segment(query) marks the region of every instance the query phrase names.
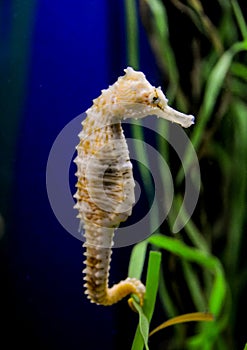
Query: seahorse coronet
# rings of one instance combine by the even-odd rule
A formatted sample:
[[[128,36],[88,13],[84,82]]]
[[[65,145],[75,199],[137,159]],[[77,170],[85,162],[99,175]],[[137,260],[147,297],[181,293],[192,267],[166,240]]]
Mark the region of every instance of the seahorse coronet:
[[[118,78],[116,82],[105,89],[101,90],[101,95],[93,100],[93,104],[86,112],[87,117],[82,123],[82,129],[78,135],[80,140],[76,149],[78,154],[74,160],[77,167],[76,175],[78,180],[76,186],[77,190],[74,196],[76,203],[74,207],[78,212],[77,216],[80,220],[80,225],[84,230],[85,242],[83,246],[87,250],[84,254],[86,258],[85,263],[86,267],[83,271],[85,284],[85,293],[91,302],[102,305],[112,305],[130,294],[136,294],[139,299],[141,305],[143,305],[145,293],[145,286],[140,280],[128,277],[109,288],[109,274],[114,234],[117,227],[131,215],[133,206],[135,202],[134,189],[135,185],[127,143],[121,125],[121,120],[128,118],[142,118],[152,114],[187,127],[194,123],[194,117],[177,111],[168,106],[168,101],[160,87],[156,88],[150,84],[143,73],[135,71],[132,67],[126,67],[124,75]]]

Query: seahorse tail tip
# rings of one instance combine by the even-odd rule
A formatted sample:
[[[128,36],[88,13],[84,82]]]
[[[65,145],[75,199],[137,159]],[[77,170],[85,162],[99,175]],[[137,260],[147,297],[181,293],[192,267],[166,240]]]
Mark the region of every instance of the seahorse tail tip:
[[[127,283],[131,283],[135,288],[135,289],[132,293],[138,297],[139,303],[141,307],[142,307],[144,303],[144,299],[146,290],[145,285],[139,280],[135,278],[129,278],[129,276],[126,280]],[[128,303],[132,310],[136,311],[134,306],[133,303],[133,297],[132,297],[128,299]]]
[[[133,310],[131,311],[137,312],[136,308],[134,304],[134,299],[135,298],[131,297],[128,299],[128,303],[129,307]],[[143,302],[142,301],[141,303],[139,299],[140,304],[141,308],[143,306]]]
[[[139,280],[135,278],[129,278],[129,277],[124,280],[113,286],[112,288],[108,289],[108,297],[110,301],[111,299],[111,304],[115,303],[119,301],[125,297],[131,294],[132,294],[136,295],[139,300],[140,307],[141,306],[142,306],[144,302],[145,291],[145,287],[140,280]]]

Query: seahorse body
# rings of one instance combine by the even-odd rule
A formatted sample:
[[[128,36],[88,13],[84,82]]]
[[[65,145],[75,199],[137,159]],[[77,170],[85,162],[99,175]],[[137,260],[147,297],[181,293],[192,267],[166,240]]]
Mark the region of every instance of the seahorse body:
[[[137,295],[142,306],[145,293],[145,287],[142,282],[134,278],[128,278],[109,288],[108,283],[114,232],[116,228],[130,216],[135,199],[134,194],[134,182],[128,148],[121,125],[121,120],[127,118],[141,118],[152,114],[178,123],[185,127],[191,126],[195,118],[176,111],[167,105],[167,100],[160,88],[153,87],[146,79],[144,73],[134,71],[130,66],[125,71],[125,75],[121,77],[111,86],[106,90],[102,90],[102,94],[94,100],[92,107],[86,111],[87,117],[82,123],[83,128],[79,135],[80,141],[77,147],[77,156],[75,160],[77,167],[76,175],[78,179],[75,197],[77,202],[75,207],[79,212],[78,216],[85,231],[85,241],[86,255],[84,276],[86,292],[91,302],[103,305],[110,305],[117,302],[126,296],[132,293]]]

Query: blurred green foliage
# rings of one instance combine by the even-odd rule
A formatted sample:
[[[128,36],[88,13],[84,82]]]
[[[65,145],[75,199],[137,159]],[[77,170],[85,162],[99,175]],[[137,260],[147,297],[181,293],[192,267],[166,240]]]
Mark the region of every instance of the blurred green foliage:
[[[208,350],[243,349],[246,341],[246,334],[240,334],[245,329],[240,320],[246,318],[240,304],[247,287],[247,269],[244,248],[246,241],[244,234],[247,223],[246,214],[247,192],[247,70],[247,25],[239,2],[235,0],[218,0],[212,3],[195,0],[180,1],[144,0],[135,1],[125,0],[128,64],[140,70],[142,58],[140,54],[139,27],[143,26],[161,77],[161,82],[171,105],[182,111],[196,115],[195,127],[187,132],[199,158],[202,179],[200,197],[194,214],[181,233],[175,236],[171,233],[176,214],[181,206],[183,195],[183,184],[185,173],[183,168],[177,170],[174,202],[166,224],[161,226],[160,231],[134,248],[129,270],[131,275],[140,277],[145,261],[146,252],[149,248],[162,251],[163,260],[159,281],[159,299],[167,318],[173,317],[185,312],[210,311],[215,315],[215,322],[195,324],[192,329],[183,324],[175,326],[173,336],[169,340],[165,339],[166,349],[193,349]],[[172,167],[172,156],[166,144],[161,142],[158,149]],[[193,159],[187,151],[183,161],[185,171],[189,171],[193,166]],[[138,128],[133,127],[133,135],[138,138],[145,138]],[[152,338],[149,345],[150,349],[159,347]],[[160,120],[160,130],[167,132],[165,124]],[[135,262],[137,258],[139,262],[139,268]],[[144,156],[139,149],[140,158]]]

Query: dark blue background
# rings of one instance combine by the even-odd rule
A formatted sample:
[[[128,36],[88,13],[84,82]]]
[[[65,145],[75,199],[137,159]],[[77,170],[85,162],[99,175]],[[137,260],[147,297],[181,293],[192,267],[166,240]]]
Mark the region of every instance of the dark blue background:
[[[0,241],[1,265],[2,280],[1,285],[1,317],[5,327],[0,342],[6,337],[9,345],[1,348],[6,349],[10,348],[14,341],[28,349],[130,349],[138,317],[127,308],[126,300],[112,307],[103,307],[90,304],[83,294],[83,283],[81,271],[83,267],[83,250],[80,242],[66,232],[57,221],[50,207],[46,191],[45,176],[46,164],[50,149],[57,135],[69,121],[90,107],[92,99],[98,96],[102,88],[106,88],[115,81],[127,65],[125,43],[124,10],[123,2],[110,0],[71,1],[43,0],[32,1],[2,0],[0,4],[1,66],[1,160],[3,166],[1,170],[1,211],[5,226],[5,233]],[[129,256],[131,247],[114,250],[114,262],[111,271],[111,283],[126,277]],[[152,72],[156,70],[142,31],[143,68]]]

